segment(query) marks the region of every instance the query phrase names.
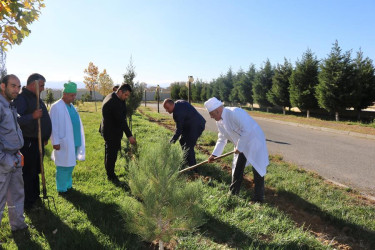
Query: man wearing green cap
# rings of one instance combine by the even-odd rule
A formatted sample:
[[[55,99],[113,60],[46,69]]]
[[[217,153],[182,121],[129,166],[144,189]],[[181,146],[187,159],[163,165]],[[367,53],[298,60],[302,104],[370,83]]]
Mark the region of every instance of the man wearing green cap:
[[[72,104],[76,97],[77,89],[76,83],[72,82],[64,83],[63,97],[52,105],[50,111],[50,115],[52,123],[52,130],[51,141],[54,149],[51,157],[54,161],[56,166],[56,183],[57,191],[61,194],[65,193],[72,188],[72,173],[77,160],[81,161],[85,160],[85,143],[84,132],[81,120],[77,111]]]

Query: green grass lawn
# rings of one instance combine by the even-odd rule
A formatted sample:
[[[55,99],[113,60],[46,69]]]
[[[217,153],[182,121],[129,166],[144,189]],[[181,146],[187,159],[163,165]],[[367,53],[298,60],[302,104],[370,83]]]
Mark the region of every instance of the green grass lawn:
[[[217,164],[203,165],[199,170],[198,178],[191,173],[186,174],[186,181],[200,181],[204,183],[202,193],[203,200],[201,207],[206,222],[195,231],[180,233],[176,238],[173,246],[178,249],[332,249],[340,245],[350,245],[351,239],[355,240],[353,247],[359,241],[365,249],[375,248],[375,207],[360,200],[353,192],[330,185],[315,175],[283,162],[280,158],[273,156],[266,177],[266,204],[254,204],[250,202],[252,190],[243,185],[240,195],[235,197],[227,195],[231,178],[227,171],[222,169],[221,164],[230,164],[230,157]],[[26,215],[26,222],[32,225],[27,232],[11,233],[8,223],[7,211],[5,211],[0,232],[1,248],[8,249],[145,249],[151,247],[151,242],[144,242],[139,236],[129,233],[127,215],[137,201],[132,196],[126,185],[127,172],[125,158],[118,159],[115,170],[123,185],[116,186],[106,180],[104,165],[104,142],[98,131],[101,115],[101,108],[96,112],[92,104],[80,104],[80,114],[84,125],[86,140],[86,161],[78,163],[73,173],[74,191],[66,196],[57,196],[55,181],[55,166],[50,159],[51,145],[46,147],[45,166],[48,194],[55,198],[57,211],[52,207],[48,208],[47,203],[33,210]],[[348,239],[329,239],[326,243],[309,230],[310,226],[298,223],[285,207],[278,204],[279,201],[311,216],[316,216],[334,229],[345,231]],[[163,138],[172,136],[173,132],[149,120],[138,112],[133,118],[133,131],[141,148],[147,148],[147,145],[160,142]],[[198,142],[210,152],[216,140],[216,134],[205,132]],[[157,119],[171,125],[170,118],[146,110],[147,114],[152,115]],[[197,151],[197,162],[207,160],[207,155]],[[232,145],[228,145],[225,151],[230,151]]]

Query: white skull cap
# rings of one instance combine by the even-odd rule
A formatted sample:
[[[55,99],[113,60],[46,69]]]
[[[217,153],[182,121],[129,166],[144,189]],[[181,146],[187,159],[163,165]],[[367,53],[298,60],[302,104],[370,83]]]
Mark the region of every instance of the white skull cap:
[[[209,99],[204,103],[204,105],[208,112],[211,112],[216,109],[220,107],[220,106],[224,106],[222,105],[224,104],[215,97],[213,97]]]

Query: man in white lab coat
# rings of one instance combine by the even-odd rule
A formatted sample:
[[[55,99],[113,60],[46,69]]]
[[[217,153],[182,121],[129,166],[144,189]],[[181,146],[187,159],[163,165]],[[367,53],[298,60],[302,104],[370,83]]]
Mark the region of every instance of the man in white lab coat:
[[[65,193],[72,188],[72,173],[77,160],[81,161],[85,160],[85,140],[82,122],[76,109],[72,104],[76,97],[77,89],[77,85],[72,82],[64,83],[63,97],[52,105],[50,111],[50,115],[52,123],[52,130],[51,141],[54,149],[51,157],[54,161],[56,166],[56,183],[57,191],[61,194]]]
[[[235,146],[236,153],[233,159],[232,172],[232,182],[230,188],[231,194],[238,194],[241,186],[245,166],[252,165],[253,169],[255,188],[255,194],[252,201],[259,202],[264,202],[264,176],[266,173],[267,166],[269,165],[268,152],[265,137],[263,132],[259,125],[255,121],[245,110],[235,107],[224,107],[222,102],[220,102],[215,96],[206,101],[204,105],[212,118],[215,119],[219,131],[218,138],[216,145],[212,154],[207,161],[212,162],[215,157],[221,155],[228,140],[230,140]]]

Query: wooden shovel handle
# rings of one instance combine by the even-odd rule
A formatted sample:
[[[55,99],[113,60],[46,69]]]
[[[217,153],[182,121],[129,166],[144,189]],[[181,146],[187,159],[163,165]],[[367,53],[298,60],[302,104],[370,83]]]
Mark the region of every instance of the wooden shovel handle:
[[[193,169],[206,163],[208,163],[208,160],[206,160],[202,162],[192,166],[179,171],[179,173],[182,173]],[[225,157],[235,153],[237,151],[235,150],[230,152],[229,152],[220,156],[216,157],[213,159],[214,161]]]

